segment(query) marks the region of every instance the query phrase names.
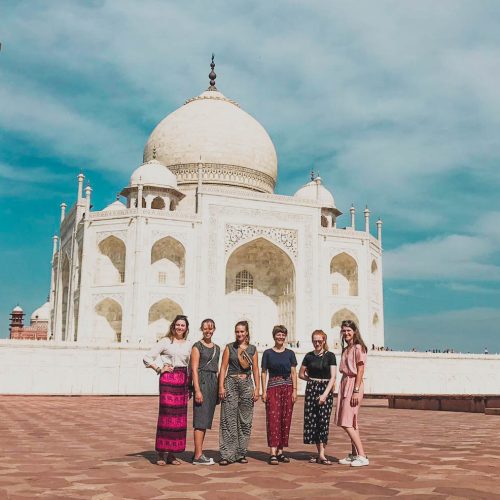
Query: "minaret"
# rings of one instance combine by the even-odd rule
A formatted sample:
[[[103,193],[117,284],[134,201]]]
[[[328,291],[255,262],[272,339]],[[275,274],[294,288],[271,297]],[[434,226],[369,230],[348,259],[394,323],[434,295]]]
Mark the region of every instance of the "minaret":
[[[82,200],[83,194],[83,183],[85,178],[82,172],[80,172],[80,174],[78,176],[78,184],[77,203],[78,203]]]
[[[217,89],[215,85],[216,74],[214,71],[215,66],[214,59],[214,55],[212,52],[211,65],[210,63],[211,71],[209,74],[210,85],[208,88],[209,91],[217,91]]]
[[[91,200],[91,195],[92,189],[90,185],[91,184],[88,184],[85,189],[85,202],[86,200],[85,207],[85,219],[89,219],[90,218]]]
[[[367,204],[366,207],[364,211],[365,223],[365,232],[370,233],[370,209],[369,211]]]
[[[65,217],[66,210],[67,204],[63,202],[60,206],[61,210],[60,219],[61,224],[64,221]]]
[[[383,223],[380,217],[379,218],[376,223],[377,229],[377,238],[381,246],[382,242],[382,225]]]
[[[21,307],[18,305],[14,307],[10,314],[10,322],[9,326],[10,338],[18,338],[13,330],[18,329],[22,329],[24,326],[24,312]]]
[[[355,208],[353,203],[350,209],[351,221],[351,227],[354,231],[355,229]]]

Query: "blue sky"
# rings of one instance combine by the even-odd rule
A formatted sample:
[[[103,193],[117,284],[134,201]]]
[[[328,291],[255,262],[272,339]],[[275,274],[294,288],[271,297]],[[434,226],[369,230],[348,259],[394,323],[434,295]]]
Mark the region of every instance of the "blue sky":
[[[48,290],[52,235],[57,232],[60,202],[74,203],[78,171],[83,170],[92,185],[96,209],[112,202],[142,158],[143,145],[155,125],[166,115],[207,87],[210,56],[215,51],[218,88],[261,122],[274,140],[279,160],[278,193],[291,194],[307,181],[310,168],[318,170],[344,214],[353,202],[358,208],[358,225],[362,226],[362,210],[367,203],[373,215],[384,219],[384,281],[386,344],[394,348],[450,348],[474,352],[500,352],[500,29],[500,3],[493,1],[444,1],[272,2],[68,1],[3,1],[0,10],[0,219],[0,338],[8,335],[8,313],[18,301],[28,314],[45,300]],[[338,225],[349,225],[345,214]]]

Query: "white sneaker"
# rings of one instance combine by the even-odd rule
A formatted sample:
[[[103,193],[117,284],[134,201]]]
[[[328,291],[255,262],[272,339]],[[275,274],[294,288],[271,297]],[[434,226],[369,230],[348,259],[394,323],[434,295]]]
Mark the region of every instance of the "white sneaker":
[[[350,465],[357,457],[357,456],[350,453],[344,459],[340,459],[338,463],[342,465]]]
[[[367,466],[369,465],[369,461],[367,457],[357,455],[359,456],[354,457],[356,458],[351,462],[350,466],[353,467],[358,467]]]

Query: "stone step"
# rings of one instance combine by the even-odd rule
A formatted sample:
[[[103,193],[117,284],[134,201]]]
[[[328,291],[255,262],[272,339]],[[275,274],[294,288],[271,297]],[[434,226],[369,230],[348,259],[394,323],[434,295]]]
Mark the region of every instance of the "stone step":
[[[500,415],[500,408],[485,408],[485,415]]]

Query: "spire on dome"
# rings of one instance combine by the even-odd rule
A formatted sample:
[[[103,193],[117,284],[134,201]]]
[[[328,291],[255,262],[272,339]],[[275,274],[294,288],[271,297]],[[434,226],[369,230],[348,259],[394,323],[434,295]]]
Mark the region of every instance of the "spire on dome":
[[[314,181],[315,179],[315,174],[313,169],[311,169],[310,177],[311,181]]]
[[[156,145],[154,145],[153,150],[152,156],[154,160],[155,158],[156,160],[156,156],[157,152],[156,149]]]
[[[214,55],[212,52],[211,65],[210,63],[211,70],[210,74],[209,72],[210,85],[208,89],[210,91],[217,91],[217,89],[215,85],[216,74],[214,71],[215,66],[214,59]]]

